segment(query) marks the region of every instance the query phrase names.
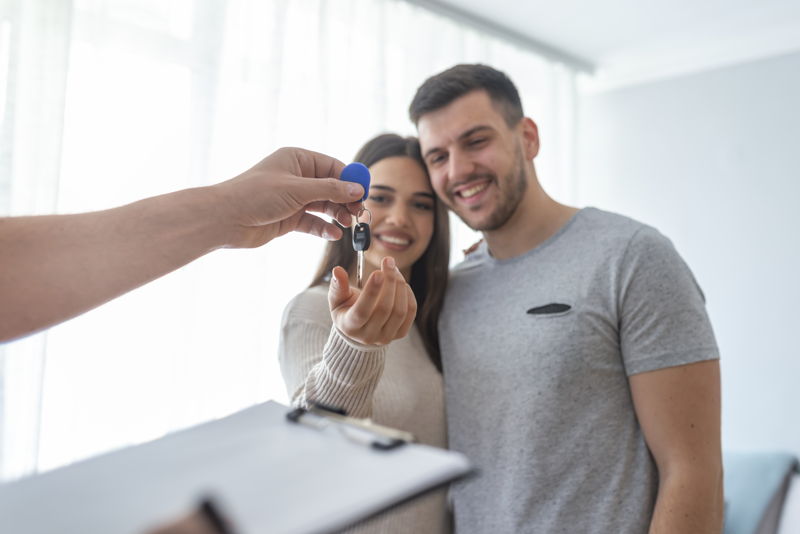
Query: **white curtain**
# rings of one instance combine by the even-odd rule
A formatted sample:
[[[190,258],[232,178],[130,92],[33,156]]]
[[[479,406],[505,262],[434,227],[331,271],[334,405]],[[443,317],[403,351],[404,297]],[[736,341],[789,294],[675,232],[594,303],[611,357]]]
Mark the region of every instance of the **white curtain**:
[[[536,165],[546,188],[560,200],[572,200],[573,72],[565,67],[399,0],[0,0],[0,215],[77,212],[105,208],[175,189],[212,183],[234,176],[280,146],[296,145],[328,153],[348,162],[362,142],[384,130],[414,135],[406,110],[417,86],[430,75],[459,62],[484,62],[506,71],[519,86],[527,114],[539,122],[543,148]],[[308,283],[321,254],[322,241],[303,235],[291,235],[257,250],[219,251],[100,308],[46,332],[0,347],[0,476],[6,479],[59,466],[106,450],[156,438],[168,432],[229,413],[270,398],[287,400],[276,359],[279,320],[285,303]],[[454,257],[477,236],[461,225],[454,230]]]

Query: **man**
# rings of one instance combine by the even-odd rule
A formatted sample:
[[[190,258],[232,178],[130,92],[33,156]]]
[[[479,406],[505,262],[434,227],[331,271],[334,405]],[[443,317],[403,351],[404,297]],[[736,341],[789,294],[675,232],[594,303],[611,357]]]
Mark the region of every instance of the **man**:
[[[540,186],[533,161],[540,147],[536,124],[523,114],[517,90],[505,74],[483,65],[459,65],[426,80],[409,106],[436,193],[467,225],[483,233],[484,242],[453,271],[440,324],[450,447],[465,453],[477,466],[481,475],[452,488],[457,532],[684,533],[721,532],[722,494],[718,352],[699,287],[670,242],[654,229],[624,217],[591,208],[580,210],[553,201]]]
[[[284,147],[234,179],[211,186],[185,190],[154,197],[109,210],[82,214],[0,218],[0,344],[51,326],[86,311],[176,269],[213,250],[226,247],[256,247],[293,230],[331,239],[341,238],[341,228],[308,212],[323,212],[348,226],[364,192],[361,185],[337,180],[344,164],[328,156],[300,149]],[[336,323],[343,328],[364,324],[373,314],[383,314],[399,327],[383,332],[382,343],[404,335],[416,312],[416,304],[403,297],[411,290],[388,257],[381,270],[374,272],[361,291],[339,285],[330,297],[341,304]]]

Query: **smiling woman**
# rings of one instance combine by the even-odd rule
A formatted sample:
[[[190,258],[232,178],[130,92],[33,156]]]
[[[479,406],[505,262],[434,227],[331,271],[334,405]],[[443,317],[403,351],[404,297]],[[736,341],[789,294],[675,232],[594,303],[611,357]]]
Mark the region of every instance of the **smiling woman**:
[[[450,241],[449,220],[445,207],[432,193],[432,188],[422,160],[418,141],[413,138],[403,138],[394,134],[383,134],[369,141],[359,150],[354,159],[368,166],[373,176],[367,206],[373,214],[372,229],[374,236],[374,246],[365,253],[368,273],[378,268],[383,256],[392,256],[408,281],[417,299],[419,308],[416,321],[429,354],[439,369],[437,320],[446,287],[447,271],[450,255]],[[332,267],[343,266],[353,278],[357,258],[350,244],[351,230],[346,228],[343,240],[328,243],[322,260],[313,279],[311,287],[329,282]]]
[[[411,432],[422,443],[446,448],[442,376],[436,327],[446,285],[449,254],[449,225],[447,212],[434,195],[420,155],[418,140],[385,133],[367,142],[354,159],[368,166],[372,175],[370,191],[366,204],[372,215],[373,241],[366,254],[366,272],[380,269],[385,256],[394,257],[398,268],[409,281],[419,307],[416,323],[407,336],[382,347],[362,345],[345,336],[334,326],[328,309],[330,272],[337,265],[344,267],[355,283],[355,255],[349,240],[350,230],[342,241],[329,243],[311,287],[296,297],[285,309],[282,325],[279,358],[288,393],[295,404],[303,406],[315,402],[333,404],[358,417],[369,417],[379,423]],[[362,526],[361,532],[402,532],[437,533],[446,532],[446,511],[444,494],[440,492],[390,513],[382,515]]]
[[[411,267],[422,255],[430,243],[434,228],[434,211],[436,203],[429,179],[420,162],[406,156],[394,156],[379,161],[371,166],[373,180],[366,206],[372,215],[373,246],[366,251],[367,271],[370,272],[379,268],[382,257],[391,255],[396,260],[398,267],[407,279],[411,280]],[[446,218],[446,213],[440,213],[440,218]]]

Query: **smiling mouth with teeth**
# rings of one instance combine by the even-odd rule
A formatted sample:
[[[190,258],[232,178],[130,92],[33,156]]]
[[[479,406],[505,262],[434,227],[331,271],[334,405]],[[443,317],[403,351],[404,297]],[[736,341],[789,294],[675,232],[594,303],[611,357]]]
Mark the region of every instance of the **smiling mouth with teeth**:
[[[489,183],[482,183],[462,190],[456,193],[460,197],[466,199],[470,198],[478,194],[486,189],[489,185]]]
[[[401,246],[406,246],[410,244],[410,240],[396,237],[383,235],[379,235],[378,238],[383,241],[393,244]]]

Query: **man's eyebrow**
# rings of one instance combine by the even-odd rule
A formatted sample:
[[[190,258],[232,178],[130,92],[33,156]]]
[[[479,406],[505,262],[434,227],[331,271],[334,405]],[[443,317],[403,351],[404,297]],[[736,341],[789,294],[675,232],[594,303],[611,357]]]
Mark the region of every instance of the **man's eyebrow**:
[[[459,140],[462,140],[480,131],[485,130],[492,130],[491,126],[487,125],[477,125],[460,134],[458,137]],[[438,147],[434,147],[425,152],[422,158],[426,159],[433,153],[444,151]]]
[[[492,128],[488,125],[478,125],[474,127],[459,135],[458,138],[460,140],[464,139],[480,131],[485,130],[491,130]]]

